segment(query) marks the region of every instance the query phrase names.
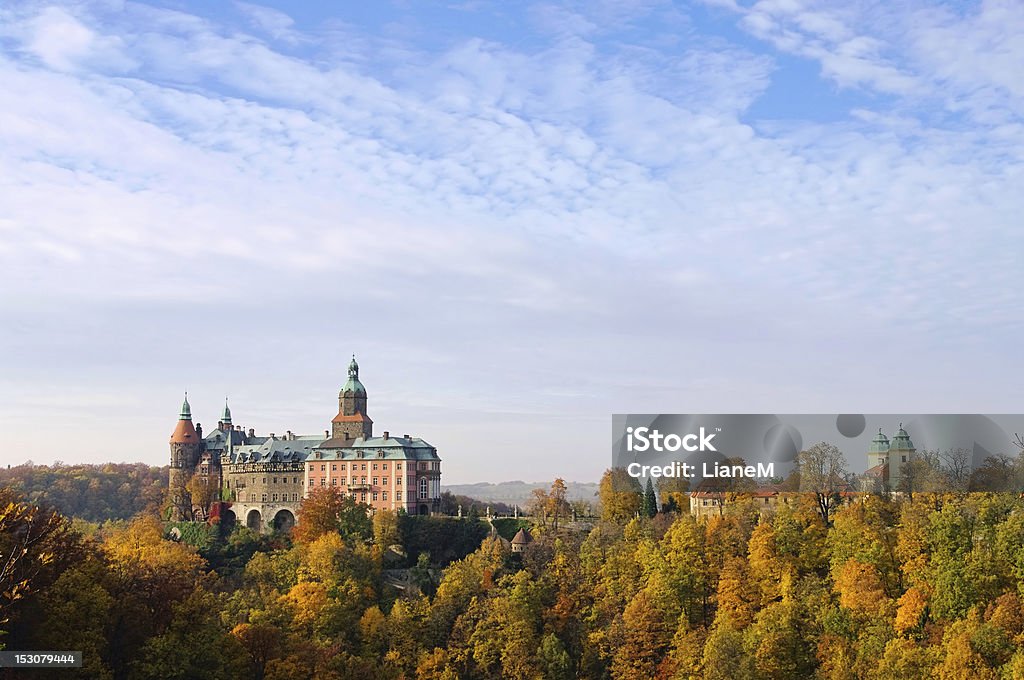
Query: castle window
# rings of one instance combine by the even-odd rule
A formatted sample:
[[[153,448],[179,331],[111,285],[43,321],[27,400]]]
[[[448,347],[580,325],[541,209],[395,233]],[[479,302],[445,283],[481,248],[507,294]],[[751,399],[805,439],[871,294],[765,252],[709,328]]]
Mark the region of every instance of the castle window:
[[[385,492],[382,492],[382,499],[383,501],[387,501],[388,500],[388,496],[387,491],[383,491]]]
[[[382,465],[382,469],[385,471],[389,470],[388,469],[388,465],[387,463],[383,463]]]
[[[265,494],[262,494],[262,502],[267,502],[267,494],[263,493]]]
[[[262,483],[265,484],[267,483],[267,478],[265,477],[263,478],[262,479]]]
[[[346,478],[344,477],[342,477],[340,481],[341,486],[342,485],[346,485]]]
[[[362,465],[361,463],[361,470],[365,471],[367,469],[366,464],[367,463],[363,463]]]
[[[400,463],[396,463],[396,470],[400,471],[402,468],[402,464]]]
[[[293,502],[298,500],[298,495],[297,493],[293,493],[292,496],[292,500]]]
[[[384,476],[382,484],[385,486],[389,485],[388,484],[388,478]]]
[[[361,494],[361,501],[364,502],[366,501],[366,493],[364,492],[362,493]]]
[[[419,499],[426,499],[428,496],[428,484],[426,478],[421,478],[419,484]]]
[[[298,483],[298,479],[297,477],[293,477],[293,484],[297,484]]]
[[[273,502],[277,502],[278,498],[278,494],[273,494],[272,496],[272,500]]]
[[[326,486],[326,482],[325,478],[320,478],[320,486],[322,487]]]
[[[279,478],[275,477],[273,479],[273,484],[277,484],[278,483],[278,479]]]
[[[396,491],[396,494],[395,494],[397,502],[402,500],[402,491]]]
[[[364,486],[367,482],[367,479],[365,476],[361,478],[361,482]]]
[[[373,476],[372,481],[373,486],[378,486],[379,479],[378,477],[374,477]]]
[[[321,471],[326,471],[326,466],[327,465],[323,464],[321,466]]]
[[[372,495],[372,499],[374,502],[378,501],[378,494],[377,492],[373,492]]]
[[[373,463],[372,465],[372,469],[375,470],[379,469],[378,468],[378,464],[377,463]]]
[[[336,471],[337,470],[337,466],[336,464],[332,464],[332,471]]]
[[[380,458],[382,458],[386,455],[385,454],[384,450],[379,450],[378,453],[378,457]]]
[[[331,485],[333,486],[337,486],[337,478],[332,478],[331,481]]]

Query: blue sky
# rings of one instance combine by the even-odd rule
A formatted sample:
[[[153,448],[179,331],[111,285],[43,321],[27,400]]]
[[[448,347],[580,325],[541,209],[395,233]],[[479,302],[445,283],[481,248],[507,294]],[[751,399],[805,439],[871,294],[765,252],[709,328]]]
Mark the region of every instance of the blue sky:
[[[0,462],[164,460],[182,390],[189,389],[197,420],[212,426],[226,393],[237,422],[260,432],[317,432],[329,426],[350,353],[358,354],[378,430],[422,435],[440,448],[447,482],[597,478],[608,462],[612,412],[1019,412],[1021,219],[1024,190],[1024,6],[1015,2],[812,2],[804,0],[542,3],[140,3],[100,1],[5,3],[0,15]]]

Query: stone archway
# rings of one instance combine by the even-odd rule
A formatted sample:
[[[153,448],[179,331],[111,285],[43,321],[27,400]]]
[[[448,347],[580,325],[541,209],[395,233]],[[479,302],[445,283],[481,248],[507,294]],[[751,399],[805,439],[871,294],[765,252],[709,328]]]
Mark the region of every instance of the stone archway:
[[[425,504],[421,504],[419,507],[419,514],[425,516],[430,514],[429,507]]]
[[[289,531],[294,527],[296,522],[294,514],[290,510],[282,509],[274,515],[273,524],[274,531]]]
[[[233,510],[225,508],[221,514],[220,522],[225,531],[229,532],[233,530],[238,522],[238,518]]]
[[[246,519],[246,526],[250,529],[258,533],[262,533],[262,517],[260,511],[256,509],[253,509],[248,512]]]

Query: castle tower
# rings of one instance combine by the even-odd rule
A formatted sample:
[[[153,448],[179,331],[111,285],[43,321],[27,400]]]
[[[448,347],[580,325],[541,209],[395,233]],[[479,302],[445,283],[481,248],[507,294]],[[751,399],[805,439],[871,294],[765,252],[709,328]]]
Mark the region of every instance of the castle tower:
[[[889,487],[893,490],[900,490],[903,479],[903,465],[911,461],[916,449],[907,432],[900,423],[899,429],[891,440],[888,459],[889,467]]]
[[[372,421],[367,414],[367,394],[365,388],[359,379],[359,369],[354,354],[348,368],[348,379],[339,393],[339,412],[332,422],[332,436],[336,438],[351,439],[362,438],[367,439],[372,436]]]
[[[868,467],[869,469],[879,465],[887,464],[890,445],[890,441],[882,432],[880,427],[878,433],[873,439],[868,452]]]
[[[191,514],[191,505],[186,486],[199,460],[201,443],[192,421],[191,412],[186,393],[177,424],[170,438],[170,454],[169,491],[172,507],[171,520],[178,521],[189,518]]]

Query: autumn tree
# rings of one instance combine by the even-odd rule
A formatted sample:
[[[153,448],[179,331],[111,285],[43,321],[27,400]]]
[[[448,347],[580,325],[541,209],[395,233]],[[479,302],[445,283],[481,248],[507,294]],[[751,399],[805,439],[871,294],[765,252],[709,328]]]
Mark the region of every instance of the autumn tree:
[[[402,542],[397,513],[388,509],[383,509],[377,511],[373,516],[372,521],[374,542],[380,550],[385,550],[391,546]]]
[[[847,471],[847,466],[844,456],[839,448],[831,444],[821,442],[798,454],[797,462],[800,474],[800,491],[814,494],[822,521],[826,526],[830,524],[831,514],[840,502],[840,493],[848,487],[845,478]]]
[[[194,516],[198,519],[205,519],[209,513],[212,503],[219,498],[220,489],[209,476],[196,474],[191,476],[186,485],[186,490],[190,498]]]
[[[280,654],[282,643],[282,633],[278,628],[272,625],[255,625],[247,623],[242,623],[235,626],[231,633],[241,646],[248,658],[254,680],[263,680],[266,674],[267,664]]]
[[[602,477],[599,487],[599,495],[601,506],[601,518],[606,521],[623,523],[633,518],[641,510],[642,490],[637,479],[629,475],[623,468],[608,469]]]
[[[358,502],[353,498],[343,494],[333,487],[323,487],[312,490],[302,501],[299,510],[299,521],[293,533],[294,541],[302,543],[311,543],[326,533],[340,533],[347,537],[364,538],[372,534],[372,525],[368,513],[368,506]]]
[[[567,498],[567,488],[565,482],[562,478],[556,478],[553,483],[548,494],[546,512],[551,517],[553,529],[557,532],[561,520],[569,515],[571,511]]]
[[[72,534],[69,521],[54,510],[22,501],[10,488],[0,488],[0,631],[8,621],[17,602],[33,594],[45,585],[51,583],[78,553],[77,539]]]

